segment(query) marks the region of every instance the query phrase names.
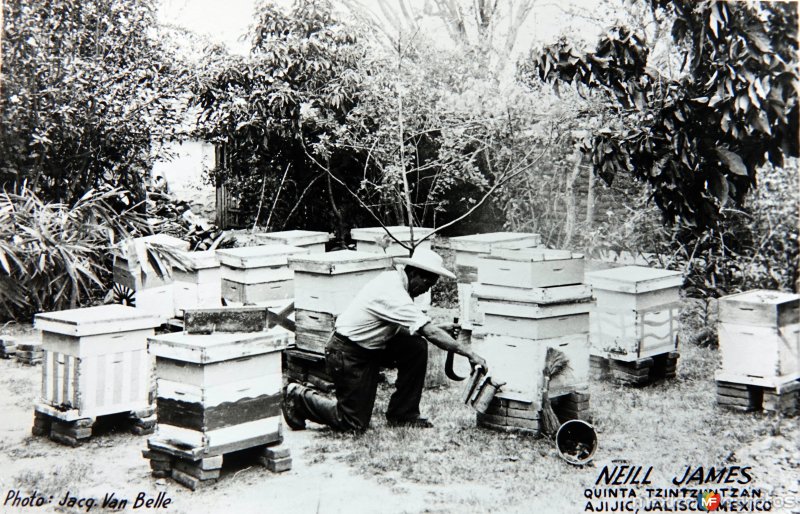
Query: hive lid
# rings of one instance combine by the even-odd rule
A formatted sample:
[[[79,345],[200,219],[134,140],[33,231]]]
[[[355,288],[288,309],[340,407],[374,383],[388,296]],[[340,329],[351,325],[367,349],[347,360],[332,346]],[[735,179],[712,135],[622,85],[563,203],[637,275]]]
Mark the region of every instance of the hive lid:
[[[193,363],[205,364],[282,351],[290,342],[293,334],[280,327],[276,327],[264,332],[239,333],[189,334],[185,332],[180,332],[165,334],[149,338],[149,353],[158,357]]]
[[[385,229],[382,227],[377,227],[357,228],[351,229],[351,236],[353,240],[360,241],[377,242],[386,238],[389,244],[396,244],[395,240],[388,236],[387,231],[398,240],[402,242],[411,242],[411,229],[407,226],[389,226]],[[419,242],[419,239],[432,233],[434,229],[423,227],[413,227],[414,240]]]
[[[309,249],[299,247],[281,244],[269,244],[262,245],[219,250],[215,251],[221,264],[233,268],[240,268],[244,269],[274,266],[283,266],[287,265],[287,257],[291,255],[302,254],[308,253]]]
[[[256,234],[257,241],[261,244],[280,244],[296,246],[304,246],[329,242],[331,236],[327,232],[299,230],[284,231],[263,233]]]
[[[289,258],[289,265],[291,269],[302,272],[327,275],[333,275],[363,271],[387,269],[393,264],[390,256],[386,255],[348,250],[342,250],[324,253],[301,255],[294,255]]]
[[[160,326],[162,322],[161,317],[136,308],[117,304],[35,314],[34,327],[43,331],[73,336],[84,336],[116,333],[135,330],[150,329]]]
[[[675,287],[680,287],[683,283],[683,278],[680,272],[640,266],[625,266],[599,271],[585,273],[586,280],[593,288],[635,294]]]
[[[522,244],[527,241],[532,246],[537,246],[540,241],[540,235],[535,233],[503,232],[477,234],[450,238],[450,246],[453,250],[458,251],[477,253],[489,253],[494,244],[516,242]]]
[[[219,267],[220,263],[215,250],[206,250],[204,251],[198,251],[188,252],[185,254],[187,261],[191,264],[191,268],[195,270]]]
[[[758,289],[726,296],[719,299],[719,319],[724,322],[739,323],[754,325],[779,326],[800,322],[800,295],[778,291]]]
[[[590,301],[592,297],[592,291],[591,286],[584,284],[536,288],[525,288],[511,287],[474,283],[472,287],[472,296],[480,299],[497,300],[506,300],[516,302],[525,302],[541,304],[547,304],[569,302],[579,302]]]
[[[489,255],[484,258],[528,262],[534,262],[575,259],[583,259],[583,254],[573,253],[567,250],[539,248],[527,248],[515,250],[493,248]]]

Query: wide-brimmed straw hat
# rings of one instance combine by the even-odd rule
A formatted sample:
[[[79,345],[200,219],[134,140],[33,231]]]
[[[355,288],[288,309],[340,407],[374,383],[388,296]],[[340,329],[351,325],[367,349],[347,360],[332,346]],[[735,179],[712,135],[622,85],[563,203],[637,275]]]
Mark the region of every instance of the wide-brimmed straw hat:
[[[452,272],[443,267],[443,260],[441,256],[431,250],[425,249],[416,249],[412,257],[408,258],[395,258],[396,263],[414,267],[453,279],[457,277]]]

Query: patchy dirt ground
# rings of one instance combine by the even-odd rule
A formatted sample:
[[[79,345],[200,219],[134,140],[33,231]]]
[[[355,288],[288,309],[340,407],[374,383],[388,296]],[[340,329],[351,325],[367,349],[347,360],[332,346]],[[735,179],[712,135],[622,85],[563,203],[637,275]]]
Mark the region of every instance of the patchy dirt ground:
[[[121,428],[111,426],[76,450],[30,435],[34,406],[40,385],[41,367],[28,367],[11,360],[0,361],[0,512],[105,512],[111,509],[62,508],[57,505],[66,495],[101,500],[107,495],[130,499],[126,512],[148,511],[131,507],[140,493],[154,499],[162,491],[173,501],[164,512],[193,513],[228,511],[238,513],[283,513],[554,512],[585,512],[587,502],[583,497],[584,488],[591,488],[602,466],[624,456],[630,463],[647,465],[648,460],[702,466],[718,465],[722,454],[728,464],[752,465],[757,487],[784,500],[771,512],[800,513],[800,502],[789,505],[785,500],[800,500],[800,431],[797,418],[780,420],[762,415],[706,414],[714,405],[706,397],[711,389],[701,367],[685,365],[668,405],[652,408],[663,388],[632,390],[601,385],[592,390],[593,403],[610,413],[597,423],[601,444],[594,466],[582,469],[572,468],[554,457],[547,442],[504,439],[501,453],[511,446],[517,453],[498,455],[496,467],[475,470],[471,479],[455,473],[450,477],[425,475],[424,465],[433,456],[419,455],[417,470],[390,469],[399,445],[414,445],[415,434],[405,434],[406,441],[386,441],[386,429],[379,425],[360,440],[319,430],[286,433],[286,442],[293,452],[293,470],[275,475],[245,457],[225,462],[221,481],[193,493],[169,480],[156,480],[150,476],[148,462],[140,455],[147,438],[134,436]],[[15,490],[23,497],[43,497],[47,503],[41,508],[13,507],[6,500]],[[438,402],[452,402],[457,393],[445,389],[426,393],[424,409],[430,413]],[[450,439],[461,437],[473,441],[491,437],[466,426]],[[704,420],[719,417],[734,421],[727,431]],[[462,458],[464,454],[456,449],[438,452],[436,459]],[[692,350],[682,358],[703,362],[710,354]],[[389,453],[369,456],[356,454],[370,450],[372,443]],[[434,418],[438,425],[447,428],[449,420]],[[469,425],[468,414],[460,413],[464,425]],[[36,337],[28,330],[21,333],[24,338]],[[659,447],[664,455],[652,456]]]

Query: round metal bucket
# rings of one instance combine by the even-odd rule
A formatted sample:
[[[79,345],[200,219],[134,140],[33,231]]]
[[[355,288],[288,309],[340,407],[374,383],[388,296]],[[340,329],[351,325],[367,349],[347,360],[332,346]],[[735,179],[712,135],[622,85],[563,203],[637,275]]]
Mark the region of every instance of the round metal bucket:
[[[596,433],[592,425],[582,420],[569,420],[561,425],[558,430],[555,437],[555,441],[558,453],[561,458],[567,462],[574,465],[582,465],[588,463],[593,457],[598,445],[598,441]]]

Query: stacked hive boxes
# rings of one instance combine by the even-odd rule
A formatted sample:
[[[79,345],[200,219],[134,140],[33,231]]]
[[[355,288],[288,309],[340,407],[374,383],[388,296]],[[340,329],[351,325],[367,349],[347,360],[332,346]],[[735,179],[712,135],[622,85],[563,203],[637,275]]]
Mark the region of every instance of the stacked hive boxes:
[[[679,292],[683,279],[679,272],[636,266],[625,266],[611,269],[587,273],[587,281],[592,285],[596,301],[590,317],[590,339],[592,347],[592,364],[594,373],[600,376],[609,373],[622,382],[636,384],[645,383],[655,378],[671,378],[675,376],[677,359],[677,341],[679,302]]]
[[[280,244],[298,247],[306,249],[310,253],[324,253],[326,250],[326,243],[330,240],[330,236],[327,232],[323,232],[300,230],[261,233],[256,233],[256,239],[260,245],[272,244]]]
[[[261,321],[254,326],[242,321],[242,313],[232,313],[238,321],[231,323],[218,319],[208,323],[208,318],[221,318],[227,313],[221,308],[205,316],[195,316],[188,310],[186,332],[167,334],[150,338],[150,351],[156,359],[158,430],[148,441],[148,450],[144,452],[156,476],[170,476],[182,484],[193,489],[203,482],[216,480],[219,476],[224,454],[236,451],[276,444],[281,441],[281,353],[290,340],[290,333],[278,326],[265,331],[266,311],[256,312]],[[286,469],[288,455],[270,459],[272,467]],[[220,328],[239,331],[208,333]],[[244,313],[244,318],[253,318]]]
[[[176,315],[182,315],[184,310],[191,309],[220,307],[222,295],[221,286],[221,275],[220,264],[215,252],[210,251],[188,252],[184,254],[188,265],[186,270],[173,269],[174,288]]]
[[[153,362],[147,351],[147,339],[161,323],[159,317],[128,306],[108,305],[81,309],[36,314],[35,327],[41,330],[45,356],[42,374],[41,402],[35,406],[34,435],[46,435],[65,444],[76,445],[91,435],[91,427],[98,416],[128,412],[134,423],[133,431],[137,433],[149,433],[155,424],[151,375]]]
[[[9,359],[15,356],[17,347],[17,343],[15,338],[8,336],[2,335],[4,336],[0,336],[0,358],[5,359]]]
[[[583,283],[583,256],[566,251],[531,248],[519,250],[493,249],[488,256],[478,258],[478,282],[474,284],[472,296],[483,316],[482,326],[483,342],[475,342],[477,351],[486,357],[494,379],[506,383],[485,415],[478,415],[479,424],[495,428],[499,426],[538,432],[542,393],[547,386],[549,398],[568,395],[586,387],[588,383],[589,359],[588,333],[589,323],[588,314],[591,307],[591,289]],[[561,351],[569,362],[569,368],[546,383],[544,371],[549,347]],[[588,395],[584,394],[580,403],[570,404],[572,417],[588,418]]]
[[[459,314],[462,327],[469,329],[473,328],[473,324],[479,324],[480,320],[475,320],[477,311],[472,304],[472,283],[477,282],[477,273],[478,259],[489,254],[492,248],[505,249],[513,249],[537,247],[540,243],[540,235],[531,233],[497,232],[449,238],[449,247],[455,254],[455,263],[458,286]]]
[[[716,374],[718,403],[723,406],[743,410],[763,410],[793,414],[798,411],[800,394],[800,295],[768,290],[754,290],[724,297],[719,300],[719,322],[718,329],[721,360],[720,370]]]
[[[169,277],[164,273],[157,273],[150,263],[147,252],[152,248],[156,249],[158,245],[185,252],[189,251],[189,243],[167,235],[159,234],[124,241],[121,251],[115,255],[113,270],[113,276],[115,291],[118,300],[128,302],[147,312],[160,316],[163,321],[173,317],[175,313],[174,297],[175,298],[173,278]]]
[[[384,255],[345,250],[320,254],[296,255],[290,258],[290,266],[295,274],[295,300],[296,344],[299,351],[287,352],[287,376],[299,382],[309,381],[309,373],[320,380],[327,380],[327,375],[324,371],[324,364],[319,356],[324,353],[324,348],[334,328],[336,318],[366,283],[391,266],[391,258]],[[328,384],[316,384],[324,386]]]
[[[222,296],[225,300],[246,304],[291,299],[294,295],[293,273],[287,262],[288,256],[308,253],[308,249],[279,244],[272,244],[221,250],[217,250],[217,256],[221,264]]]
[[[422,238],[430,235],[434,229],[422,227],[394,226],[385,227],[356,228],[351,230],[351,237],[357,244],[357,251],[386,255],[393,258],[400,257],[409,257],[410,251],[397,241],[411,247],[412,239],[415,243]],[[415,299],[416,304],[427,311],[431,304],[431,296],[429,291]],[[432,246],[430,237],[416,247],[430,250]]]

